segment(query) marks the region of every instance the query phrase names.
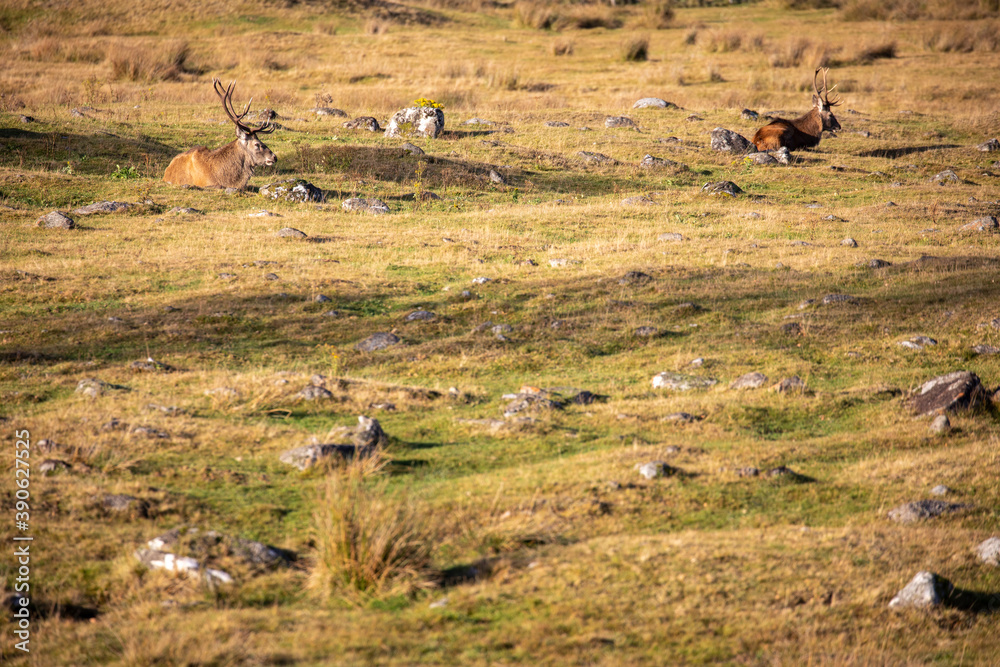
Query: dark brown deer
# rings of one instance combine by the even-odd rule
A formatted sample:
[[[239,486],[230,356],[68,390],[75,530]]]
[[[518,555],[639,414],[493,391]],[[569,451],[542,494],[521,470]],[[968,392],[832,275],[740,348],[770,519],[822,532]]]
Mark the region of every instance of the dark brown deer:
[[[236,140],[220,148],[211,150],[203,146],[197,146],[174,157],[165,171],[164,181],[177,185],[192,185],[205,188],[232,188],[241,189],[246,186],[256,167],[263,165],[269,166],[275,164],[277,159],[273,152],[258,138],[257,134],[266,134],[274,131],[274,126],[267,122],[256,128],[246,125],[242,121],[249,111],[252,97],[240,115],[236,113],[231,101],[235,80],[224,91],[219,79],[212,79],[215,90],[222,101],[227,115],[236,125]]]
[[[828,68],[818,68],[814,75],[814,84],[813,107],[809,112],[794,120],[778,119],[760,128],[753,137],[752,142],[759,151],[776,150],[784,146],[790,151],[817,146],[823,131],[833,131],[840,130],[841,126],[831,111],[832,107],[840,104],[839,98],[829,99],[830,90],[827,85]],[[822,93],[817,84],[817,79],[821,71],[823,75],[823,84]]]

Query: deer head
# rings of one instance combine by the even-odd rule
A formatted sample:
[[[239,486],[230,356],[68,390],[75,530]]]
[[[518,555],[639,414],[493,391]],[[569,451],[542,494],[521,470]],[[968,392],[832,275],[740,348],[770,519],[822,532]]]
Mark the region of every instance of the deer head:
[[[249,111],[253,97],[248,102],[242,113],[237,114],[233,107],[231,98],[235,85],[235,80],[224,90],[219,79],[213,79],[214,88],[223,103],[224,110],[236,126],[237,141],[254,167],[264,165],[269,166],[275,164],[277,159],[273,152],[258,138],[257,134],[268,134],[274,131],[274,126],[268,122],[254,128],[243,123],[243,119]]]
[[[814,106],[818,111],[822,121],[822,129],[825,131],[834,131],[842,129],[840,124],[832,113],[831,108],[840,104],[840,98],[829,99],[829,94],[832,90],[827,86],[827,76],[830,68],[819,68],[815,71],[814,78],[814,89],[815,93],[812,98]],[[822,90],[818,87],[817,80],[821,71],[823,75],[823,85]]]

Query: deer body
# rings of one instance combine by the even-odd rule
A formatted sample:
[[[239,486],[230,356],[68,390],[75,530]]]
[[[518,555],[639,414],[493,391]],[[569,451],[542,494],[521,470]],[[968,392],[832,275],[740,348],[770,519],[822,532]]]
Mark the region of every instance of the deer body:
[[[230,188],[243,189],[258,166],[276,164],[277,157],[258,139],[257,135],[272,132],[274,128],[267,123],[256,128],[245,125],[242,120],[249,110],[252,99],[247,104],[242,114],[236,114],[231,105],[231,98],[235,81],[223,93],[220,82],[216,79],[214,85],[227,114],[236,125],[236,140],[213,151],[203,146],[197,146],[174,157],[165,171],[164,181],[176,185],[192,185],[205,188]]]
[[[776,150],[783,147],[791,151],[818,146],[823,131],[833,131],[842,129],[830,108],[840,103],[838,99],[830,101],[826,80],[828,69],[820,67],[814,75],[814,83],[813,108],[805,114],[793,120],[777,119],[759,129],[751,139],[758,151]],[[823,91],[821,92],[815,80],[822,70],[824,77]]]

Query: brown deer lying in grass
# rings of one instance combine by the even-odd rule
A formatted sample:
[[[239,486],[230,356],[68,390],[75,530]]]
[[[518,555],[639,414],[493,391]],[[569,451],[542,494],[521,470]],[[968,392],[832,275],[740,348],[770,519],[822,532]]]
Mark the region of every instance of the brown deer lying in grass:
[[[273,132],[274,128],[269,122],[253,129],[241,121],[249,112],[252,97],[241,114],[236,114],[232,106],[231,96],[235,85],[235,80],[223,91],[220,80],[213,79],[214,88],[222,101],[224,109],[231,120],[235,123],[237,139],[223,147],[211,150],[203,146],[197,146],[174,157],[165,171],[164,181],[177,185],[192,185],[205,188],[232,188],[241,189],[246,185],[257,166],[275,164],[277,159],[273,152],[258,139],[257,135]]]
[[[841,126],[830,110],[840,103],[839,97],[829,101],[830,90],[827,86],[827,78],[828,68],[818,68],[814,75],[814,83],[813,108],[802,116],[793,120],[777,119],[759,129],[751,139],[758,151],[776,150],[784,146],[791,151],[818,146],[822,132],[840,130]],[[822,71],[824,79],[822,93],[817,85],[817,78]]]

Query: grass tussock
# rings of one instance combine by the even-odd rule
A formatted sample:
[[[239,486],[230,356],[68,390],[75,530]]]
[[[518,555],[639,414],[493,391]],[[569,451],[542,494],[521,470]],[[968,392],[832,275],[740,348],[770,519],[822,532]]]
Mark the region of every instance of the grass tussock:
[[[522,0],[514,5],[515,22],[524,27],[543,30],[588,29],[602,28],[613,29],[621,27],[623,23],[620,11],[613,7],[597,4],[554,4],[530,0]]]
[[[673,3],[668,0],[654,0],[643,4],[633,23],[634,27],[651,30],[663,30],[672,27],[676,16],[674,10]]]
[[[840,19],[847,21],[877,21],[954,20],[978,20],[1000,16],[1000,0],[841,0],[840,5]]]
[[[147,46],[131,45],[121,42],[113,44],[107,51],[107,61],[111,71],[110,76],[112,80],[123,80],[137,82],[168,81],[179,81],[183,75],[198,73],[198,69],[192,66],[190,59],[190,50],[188,42],[184,40],[172,40],[156,46]]]
[[[551,44],[550,51],[553,56],[565,56],[572,55],[574,51],[574,45],[573,41],[564,39],[557,39]]]
[[[807,67],[816,68],[832,65],[834,56],[841,49],[832,47],[822,43],[815,43],[805,37],[799,37],[772,46],[768,51],[768,61],[771,67],[778,68],[788,68]]]
[[[948,53],[996,52],[1000,51],[1000,21],[990,21],[975,24],[957,23],[948,24],[938,28],[925,35],[924,44],[927,49],[932,51]]]
[[[885,59],[891,59],[897,57],[897,46],[895,41],[878,44],[874,44],[862,47],[855,56],[853,60],[854,64],[871,64],[878,60]]]
[[[649,39],[646,35],[630,39],[623,43],[621,49],[622,59],[627,62],[643,62],[649,59]]]
[[[322,486],[313,519],[317,549],[316,562],[310,577],[310,585],[323,598],[378,598],[388,596],[409,595],[432,584],[433,574],[430,555],[431,534],[418,510],[407,498],[392,497],[387,491],[387,479],[372,474],[356,465],[350,465],[341,473],[331,475]]]

